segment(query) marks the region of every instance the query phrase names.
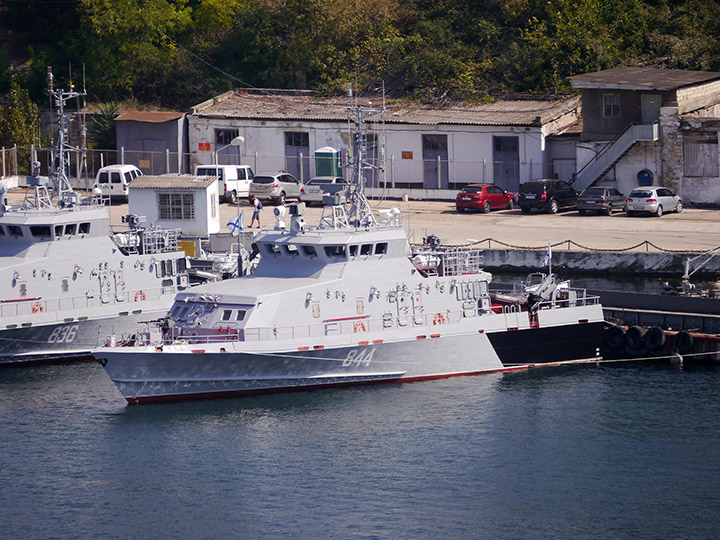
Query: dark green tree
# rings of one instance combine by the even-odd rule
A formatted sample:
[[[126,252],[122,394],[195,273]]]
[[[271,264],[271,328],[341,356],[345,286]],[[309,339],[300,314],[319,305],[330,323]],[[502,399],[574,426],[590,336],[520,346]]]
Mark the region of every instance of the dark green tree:
[[[39,123],[40,119],[38,107],[30,99],[28,92],[20,86],[17,76],[13,76],[10,85],[10,90],[7,95],[5,101],[0,107],[0,146],[7,148],[17,144],[18,150],[18,166],[25,170],[29,169],[30,145],[39,143]]]

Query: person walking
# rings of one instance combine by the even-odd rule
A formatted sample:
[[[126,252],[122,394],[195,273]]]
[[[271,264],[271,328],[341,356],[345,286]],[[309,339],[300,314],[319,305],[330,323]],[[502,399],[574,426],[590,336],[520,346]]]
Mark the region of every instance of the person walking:
[[[257,227],[259,228],[261,227],[260,222],[260,211],[262,210],[263,206],[261,202],[257,197],[253,196],[253,202],[254,210],[252,216],[251,222],[248,228],[252,228],[255,221],[257,220]]]

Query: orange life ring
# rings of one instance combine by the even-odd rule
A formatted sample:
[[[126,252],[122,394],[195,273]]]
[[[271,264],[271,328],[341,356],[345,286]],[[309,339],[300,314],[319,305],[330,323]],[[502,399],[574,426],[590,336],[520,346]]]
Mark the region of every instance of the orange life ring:
[[[45,310],[40,302],[36,302],[33,304],[32,311],[33,313],[42,312]]]
[[[441,325],[446,324],[446,320],[445,316],[441,313],[437,313],[434,317],[433,321],[433,325]]]
[[[354,327],[354,331],[355,333],[362,332],[366,332],[366,328],[364,322],[360,321],[359,321],[355,323]]]
[[[140,300],[145,301],[146,299],[146,294],[141,290],[140,290],[136,293],[135,298],[135,302],[137,302]]]

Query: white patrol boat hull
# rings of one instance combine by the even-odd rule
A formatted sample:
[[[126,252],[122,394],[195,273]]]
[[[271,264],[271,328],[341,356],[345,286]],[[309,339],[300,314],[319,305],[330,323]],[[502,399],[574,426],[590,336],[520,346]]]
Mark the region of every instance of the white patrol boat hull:
[[[219,397],[268,392],[277,392],[373,383],[402,382],[493,372],[505,370],[486,335],[477,331],[472,334],[421,336],[408,340],[389,342],[378,339],[347,346],[327,347],[314,346],[272,351],[243,351],[236,341],[225,346],[226,352],[218,352],[218,345],[168,345],[160,352],[154,347],[144,347],[142,351],[129,348],[103,349],[94,353],[128,402],[132,404],[165,401]]]

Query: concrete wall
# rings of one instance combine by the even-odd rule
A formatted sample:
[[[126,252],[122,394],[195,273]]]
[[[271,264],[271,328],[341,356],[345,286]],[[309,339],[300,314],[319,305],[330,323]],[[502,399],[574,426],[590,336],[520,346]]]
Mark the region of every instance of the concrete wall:
[[[448,173],[450,183],[493,182],[493,135],[517,136],[519,140],[520,182],[541,176],[541,170],[551,171],[551,162],[540,126],[523,128],[498,126],[427,126],[388,124],[384,127],[386,159],[385,175],[388,183],[420,188],[433,187],[435,183],[424,180],[422,134],[442,134],[448,136]],[[328,145],[347,155],[351,147],[351,137],[347,124],[334,122],[282,121],[246,121],[189,116],[188,135],[192,166],[212,163],[216,129],[237,129],[246,140],[239,149],[238,161],[253,166],[256,173],[285,170],[285,131],[308,132],[310,152]],[[383,138],[380,125],[369,124],[369,132]],[[315,175],[315,164],[311,159],[310,176]]]
[[[678,89],[677,92],[677,105],[679,114],[686,114],[704,108],[718,104],[720,101],[720,79],[706,83]]]

